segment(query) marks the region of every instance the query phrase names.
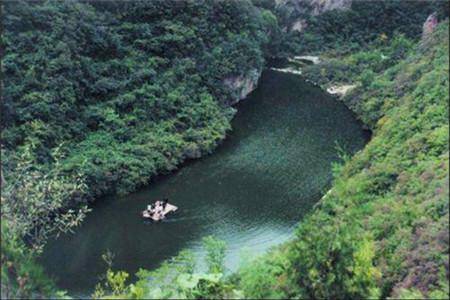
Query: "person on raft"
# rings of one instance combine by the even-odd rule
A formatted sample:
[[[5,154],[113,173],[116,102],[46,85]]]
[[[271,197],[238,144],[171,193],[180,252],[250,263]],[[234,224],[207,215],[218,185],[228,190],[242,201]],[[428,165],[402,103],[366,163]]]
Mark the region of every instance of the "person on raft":
[[[164,198],[162,202],[163,211],[164,209],[165,211],[166,206],[168,203],[168,198]]]
[[[160,207],[162,203],[161,202],[160,200],[157,200],[154,205],[155,205],[156,208]]]
[[[164,210],[163,203],[163,202],[158,200],[158,201],[155,202],[155,213],[156,213],[160,215],[162,214]]]
[[[151,217],[157,217],[157,219],[160,219],[165,217],[165,212],[168,202],[168,198],[164,198],[162,201],[158,200],[154,203],[150,205],[147,206],[147,210],[146,210],[150,218]]]
[[[152,204],[153,205],[148,205],[147,208],[148,215],[151,217],[155,212],[154,205]]]

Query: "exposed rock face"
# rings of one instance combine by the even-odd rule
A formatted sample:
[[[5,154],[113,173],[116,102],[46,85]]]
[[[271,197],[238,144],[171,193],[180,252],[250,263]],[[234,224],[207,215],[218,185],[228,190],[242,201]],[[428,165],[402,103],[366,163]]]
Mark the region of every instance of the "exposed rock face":
[[[231,90],[232,94],[232,104],[234,104],[245,98],[246,96],[256,88],[259,77],[260,78],[262,70],[252,69],[248,74],[239,76],[229,77],[224,80],[224,85]]]
[[[319,64],[321,61],[319,57],[317,56],[294,56],[293,59],[288,59],[291,61],[300,61],[300,62],[304,61],[309,62],[313,64]]]
[[[300,32],[304,30],[307,26],[307,24],[305,20],[300,19],[300,20],[295,21],[291,26],[290,31],[296,31]]]
[[[327,91],[329,94],[336,95],[339,97],[341,97],[345,96],[348,92],[356,87],[356,85],[344,85],[338,86],[334,85],[327,88]]]
[[[286,7],[289,11],[291,16],[295,19],[290,26],[290,31],[304,31],[307,25],[305,18],[308,16],[316,16],[328,11],[333,10],[337,10],[350,9],[352,0],[276,0],[277,5]]]
[[[295,68],[291,67],[283,68],[274,68],[274,67],[270,69],[276,71],[280,72],[293,74],[297,75],[301,75],[302,73],[300,69]]]
[[[438,23],[438,21],[436,13],[432,13],[434,14],[429,15],[424,24],[423,23],[422,40],[426,40],[432,33],[436,27]]]
[[[349,9],[351,5],[352,0],[287,0],[290,2],[294,2],[295,7],[299,10],[303,9],[309,6],[308,14],[315,16],[323,13],[327,11],[339,9]]]

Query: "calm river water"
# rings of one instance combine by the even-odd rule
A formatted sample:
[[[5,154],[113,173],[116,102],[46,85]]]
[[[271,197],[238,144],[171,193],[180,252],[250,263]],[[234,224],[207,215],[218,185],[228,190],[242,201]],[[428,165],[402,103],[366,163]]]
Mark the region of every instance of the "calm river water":
[[[300,76],[265,70],[256,90],[246,99],[237,105],[238,112],[232,123],[233,130],[221,146],[211,155],[189,163],[173,174],[159,179],[147,188],[123,197],[113,196],[93,204],[93,210],[74,234],[65,235],[49,242],[41,259],[48,273],[55,278],[59,287],[68,290],[70,294],[90,294],[99,276],[105,273],[105,265],[100,256],[109,249],[114,255],[114,269],[121,269],[133,274],[140,268],[155,269],[163,260],[173,256],[183,249],[190,249],[200,258],[203,254],[201,240],[204,236],[213,235],[227,242],[226,267],[233,270],[237,267],[242,250],[259,254],[291,237],[294,227],[328,189],[331,179],[331,164],[338,160],[337,144],[348,153],[353,153],[362,148],[368,139],[369,135],[346,107],[316,87],[304,82]],[[168,196],[172,203],[179,207],[179,211],[165,222],[155,224],[144,221],[139,215],[149,202]]]

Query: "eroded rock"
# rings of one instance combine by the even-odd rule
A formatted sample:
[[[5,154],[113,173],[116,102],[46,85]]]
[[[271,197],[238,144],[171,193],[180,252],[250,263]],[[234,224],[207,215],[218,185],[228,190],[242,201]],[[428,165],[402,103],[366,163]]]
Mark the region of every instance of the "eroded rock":
[[[291,60],[296,61],[303,61],[310,62],[314,64],[317,64],[321,62],[320,58],[317,56],[296,56]]]
[[[272,68],[270,69],[276,71],[280,72],[293,74],[297,75],[301,75],[302,73],[300,69],[296,69],[291,67],[286,67],[288,68]]]
[[[351,90],[357,86],[355,85],[344,85],[336,86],[338,85],[334,85],[326,89],[329,94],[340,96],[338,97],[342,97],[344,96]]]
[[[434,13],[430,15],[429,15],[424,24],[423,25],[422,36],[422,40],[425,40],[432,34],[438,23],[437,15],[438,14]]]
[[[290,15],[294,17],[294,21],[292,23],[289,28],[292,31],[296,31],[300,32],[305,30],[307,28],[307,24],[305,18],[308,16],[316,16],[328,11],[333,10],[340,10],[349,9],[351,6],[352,0],[276,0],[277,5],[286,7],[290,11]]]
[[[232,96],[232,104],[234,104],[245,98],[246,96],[256,88],[259,77],[260,78],[262,70],[252,69],[248,74],[244,75],[229,77],[224,80],[224,85],[231,90]]]

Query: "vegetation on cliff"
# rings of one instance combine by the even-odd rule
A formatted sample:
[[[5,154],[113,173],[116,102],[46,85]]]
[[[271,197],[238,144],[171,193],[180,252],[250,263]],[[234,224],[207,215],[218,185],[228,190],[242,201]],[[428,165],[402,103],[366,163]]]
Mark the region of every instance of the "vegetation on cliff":
[[[411,40],[403,36],[397,36],[364,50],[341,57],[342,62],[361,61],[365,69],[373,73],[371,80],[366,80],[357,72],[347,72],[348,79],[361,82],[354,91],[343,99],[351,107],[373,128],[374,136],[364,150],[334,168],[335,178],[332,189],[309,216],[301,221],[294,240],[262,257],[243,264],[238,272],[225,277],[222,273],[212,272],[199,274],[192,271],[179,273],[165,296],[190,296],[213,298],[233,297],[262,298],[422,298],[446,299],[449,295],[449,203],[448,116],[449,94],[448,58],[449,48],[448,25],[447,21],[440,24],[432,35],[423,40]],[[141,296],[151,295],[154,291],[148,284],[149,277],[143,276],[137,283],[125,288],[121,296],[136,297],[136,286],[146,286],[147,290]],[[339,75],[340,69],[329,68],[329,81]],[[390,63],[379,62],[379,57],[388,55]],[[167,276],[166,271],[156,269],[156,274]]]
[[[57,147],[64,155],[63,170],[69,173],[79,172],[85,177],[90,196],[98,196],[108,192],[127,193],[148,182],[157,173],[173,170],[180,161],[210,152],[224,136],[234,111],[226,105],[232,98],[222,83],[225,78],[244,75],[251,69],[261,69],[263,62],[262,46],[268,43],[265,20],[252,5],[246,2],[217,3],[152,1],[148,2],[71,2],[47,1],[43,2],[8,2],[4,3],[5,23],[3,68],[4,76],[3,126],[4,174],[7,184],[14,175],[14,167],[26,148],[30,148],[36,165],[52,169],[55,161],[51,151]]]
[[[281,6],[277,11],[282,23],[288,27],[296,20],[302,20],[305,24],[305,29],[299,33],[291,32],[292,38],[296,39],[296,53],[313,53],[326,52],[330,54],[349,54],[360,51],[370,45],[382,35],[388,39],[401,34],[410,39],[417,40],[421,35],[423,23],[430,14],[437,11],[439,19],[447,17],[449,12],[447,1],[404,1],[394,0],[372,1],[351,1],[351,9],[337,9],[325,11],[319,15],[309,12],[315,8],[307,8],[310,1],[291,1],[307,7],[290,13],[283,12],[287,9]]]
[[[299,224],[295,240],[276,252],[274,256],[264,258],[254,264],[256,272],[241,271],[239,282],[250,297],[261,297],[376,298],[381,297],[448,298],[449,260],[449,173],[448,146],[449,128],[448,122],[449,88],[449,43],[448,22],[441,23],[434,34],[414,45],[402,37],[394,37],[387,45],[360,52],[341,58],[342,64],[359,60],[363,62],[364,69],[373,73],[372,79],[367,81],[357,72],[347,72],[347,78],[355,82],[362,80],[361,84],[344,99],[373,129],[373,137],[364,150],[335,169],[335,178],[332,191],[324,197],[315,211]],[[400,44],[404,45],[402,59],[393,64],[385,64],[377,62],[382,55],[388,55]],[[341,69],[328,68],[331,81],[334,75],[339,77]]]
[[[356,2],[349,11],[333,11],[310,20],[310,30],[299,35],[281,30],[290,17],[270,1],[240,2],[183,2],[155,1],[139,2],[39,1],[2,3],[5,31],[3,35],[2,79],[2,173],[6,181],[2,185],[2,295],[20,297],[56,294],[54,287],[34,261],[35,251],[39,251],[48,234],[68,230],[82,219],[85,201],[106,193],[127,193],[145,184],[155,175],[173,170],[179,162],[210,152],[226,134],[233,111],[229,106],[232,92],[223,85],[224,80],[262,67],[265,56],[285,56],[291,51],[313,52],[319,50],[337,57],[305,69],[304,75],[323,85],[331,83],[356,83],[357,87],[343,99],[373,131],[373,138],[364,150],[334,169],[335,177],[332,190],[312,213],[299,224],[294,240],[262,257],[243,264],[238,272],[225,276],[222,268],[224,244],[211,238],[205,240],[209,269],[203,273],[195,273],[192,258],[185,252],[153,271],[139,271],[137,283],[127,284],[128,274],[110,269],[93,296],[100,297],[137,298],[160,297],[214,298],[232,297],[263,298],[366,298],[370,297],[449,298],[449,209],[448,110],[449,100],[448,21],[441,23],[432,35],[420,41],[420,29],[427,15],[435,9],[443,16],[448,16],[448,4],[443,2]]]
[[[2,259],[2,283],[7,284],[10,278],[21,289],[16,296],[27,296],[32,284],[31,273],[23,270],[5,239],[23,240],[38,252],[49,234],[67,230],[81,220],[86,210],[83,206],[87,201],[108,193],[128,193],[148,183],[155,175],[172,171],[182,161],[210,153],[226,135],[234,109],[229,106],[233,92],[222,83],[227,79],[247,75],[251,70],[262,69],[264,51],[268,47],[271,28],[270,12],[263,13],[249,2],[178,1],[2,1],[4,31],[2,35],[2,138]]]

